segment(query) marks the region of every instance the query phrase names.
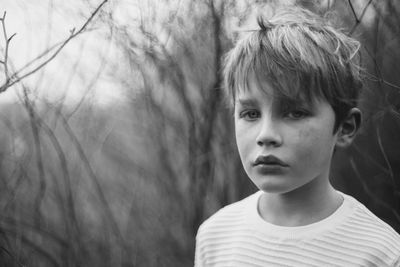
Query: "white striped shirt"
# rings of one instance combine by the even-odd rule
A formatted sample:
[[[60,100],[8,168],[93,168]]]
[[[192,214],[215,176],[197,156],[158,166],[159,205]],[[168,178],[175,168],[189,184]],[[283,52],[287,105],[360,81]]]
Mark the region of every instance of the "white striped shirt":
[[[318,222],[304,226],[294,227],[284,227],[271,224],[263,220],[258,213],[257,208],[258,198],[263,192],[259,191],[243,200],[227,206],[212,216],[200,226],[196,239],[195,267],[212,266],[230,266],[234,267],[243,266],[333,266],[349,267],[354,266],[393,266],[400,267],[400,236],[387,224],[374,215],[363,205],[352,197],[344,194],[343,204],[330,216]]]

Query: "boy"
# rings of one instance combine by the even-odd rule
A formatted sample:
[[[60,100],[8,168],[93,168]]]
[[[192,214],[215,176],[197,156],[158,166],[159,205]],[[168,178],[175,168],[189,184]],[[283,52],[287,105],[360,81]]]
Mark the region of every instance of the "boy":
[[[239,41],[226,57],[224,72],[228,97],[233,103],[236,140],[241,160],[248,176],[260,191],[238,202],[225,207],[212,216],[200,226],[196,239],[195,266],[400,266],[400,236],[389,226],[374,215],[364,206],[352,197],[335,190],[329,182],[330,163],[336,147],[347,147],[353,140],[361,123],[361,113],[357,106],[357,100],[362,86],[356,61],[359,43],[330,26],[323,19],[308,11],[297,7],[285,7],[278,10],[269,21],[261,17],[258,21],[260,28]]]

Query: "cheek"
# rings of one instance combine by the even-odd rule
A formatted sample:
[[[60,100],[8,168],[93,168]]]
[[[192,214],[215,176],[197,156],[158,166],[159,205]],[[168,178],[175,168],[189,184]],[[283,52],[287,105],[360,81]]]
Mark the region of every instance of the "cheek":
[[[235,126],[235,137],[238,148],[239,149],[239,153],[242,153],[243,149],[244,151],[247,145],[248,147],[249,140],[249,136],[248,132],[243,129],[243,127],[237,126]]]
[[[333,134],[326,129],[321,129],[321,127],[315,127],[309,126],[298,131],[296,136],[297,152],[297,157],[301,158],[306,161],[317,162],[326,159],[326,154],[330,154],[333,146]]]
[[[254,131],[252,128],[248,127],[243,127],[244,126],[239,124],[235,126],[235,130],[236,142],[238,149],[239,154],[243,162],[250,156],[251,152],[254,147],[255,143],[254,139],[255,139],[254,135]]]

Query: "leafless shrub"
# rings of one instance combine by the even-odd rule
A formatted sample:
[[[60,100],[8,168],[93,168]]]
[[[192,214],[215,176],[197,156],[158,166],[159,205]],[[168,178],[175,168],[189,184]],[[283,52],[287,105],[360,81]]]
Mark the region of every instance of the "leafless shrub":
[[[4,107],[1,116],[5,131],[0,136],[0,206],[2,212],[0,218],[0,261],[8,266],[186,266],[192,264],[195,234],[200,223],[223,205],[233,202],[256,190],[246,178],[236,151],[233,135],[232,115],[224,103],[222,93],[221,58],[237,34],[231,30],[232,25],[242,27],[259,5],[266,9],[279,1],[247,1],[245,5],[235,1],[204,1],[148,2],[145,8],[138,3],[138,16],[126,25],[118,23],[112,6],[105,11],[103,0],[79,30],[71,32],[68,38],[49,48],[18,71],[9,62],[8,48],[14,40],[7,34],[5,14],[1,20],[5,47],[1,63],[4,79],[1,92],[20,85],[22,92],[21,103]],[[396,229],[400,229],[399,208],[400,202],[397,134],[400,129],[399,104],[398,50],[399,42],[398,4],[394,1],[350,1],[330,1],[324,6],[315,6],[314,2],[323,3],[327,1],[292,1],[322,13],[337,9],[345,29],[363,42],[363,63],[365,70],[366,89],[362,103],[366,115],[363,132],[352,149],[336,154],[332,180],[339,189],[354,195]],[[104,108],[92,104],[87,92],[74,108],[66,105],[64,95],[57,104],[38,100],[23,80],[46,66],[68,43],[85,30],[96,14],[101,18],[102,26],[109,28],[110,36],[122,56],[113,63],[115,84],[125,89],[126,101]],[[89,93],[103,73],[107,59],[103,58],[101,65],[86,89]]]

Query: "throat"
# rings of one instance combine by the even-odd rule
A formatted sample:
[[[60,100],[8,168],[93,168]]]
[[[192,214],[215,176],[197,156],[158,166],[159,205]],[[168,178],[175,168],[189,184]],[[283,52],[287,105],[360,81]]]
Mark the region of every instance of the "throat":
[[[340,207],[343,202],[343,197],[332,188],[327,194],[301,197],[296,198],[296,197],[278,194],[263,193],[259,199],[258,208],[259,213],[262,218],[269,223],[281,226],[291,227],[302,226],[318,222],[328,217],[336,211]]]

